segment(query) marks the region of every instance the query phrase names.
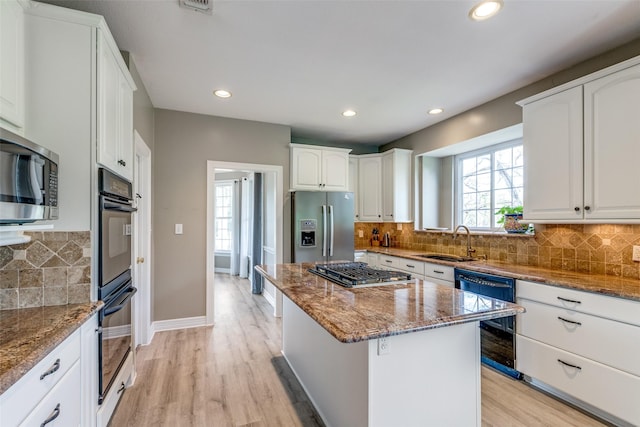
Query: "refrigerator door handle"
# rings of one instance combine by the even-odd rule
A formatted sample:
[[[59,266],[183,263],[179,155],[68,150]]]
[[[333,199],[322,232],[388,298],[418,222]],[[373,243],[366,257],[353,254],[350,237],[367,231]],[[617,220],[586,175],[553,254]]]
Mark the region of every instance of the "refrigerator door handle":
[[[322,204],[323,231],[322,256],[326,258],[327,252],[327,206]]]
[[[328,207],[331,226],[330,224],[330,235],[329,252],[329,256],[332,257],[333,256],[334,236],[334,222],[333,209],[333,205],[329,205]]]

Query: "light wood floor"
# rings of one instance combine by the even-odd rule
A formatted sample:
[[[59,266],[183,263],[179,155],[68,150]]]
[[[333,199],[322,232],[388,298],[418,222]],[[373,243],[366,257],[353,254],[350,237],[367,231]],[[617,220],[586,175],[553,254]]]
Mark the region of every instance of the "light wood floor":
[[[280,320],[272,317],[272,309],[263,297],[250,294],[248,281],[224,275],[216,275],[216,307],[215,326],[157,333],[151,345],[138,349],[137,364],[138,377],[134,386],[126,390],[111,422],[111,427],[130,426],[208,426],[247,426],[256,427],[323,426],[322,422],[280,353],[281,327]],[[520,382],[514,381],[483,367],[482,380],[482,425],[486,427],[528,426],[603,426],[599,422]],[[450,409],[455,410],[456,406],[452,401]]]

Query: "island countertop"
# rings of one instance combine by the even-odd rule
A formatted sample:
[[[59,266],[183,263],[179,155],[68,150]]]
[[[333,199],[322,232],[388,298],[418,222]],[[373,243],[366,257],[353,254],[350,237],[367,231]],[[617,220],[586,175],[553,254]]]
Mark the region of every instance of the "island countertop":
[[[286,296],[339,341],[348,343],[448,326],[463,323],[509,316],[524,312],[523,307],[510,303],[417,279],[407,284],[397,284],[358,288],[346,288],[309,272],[314,263],[256,265],[256,270]]]

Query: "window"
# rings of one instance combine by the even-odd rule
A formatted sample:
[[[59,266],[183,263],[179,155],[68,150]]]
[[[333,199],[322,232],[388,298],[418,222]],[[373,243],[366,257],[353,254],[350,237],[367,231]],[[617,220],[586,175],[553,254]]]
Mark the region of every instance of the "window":
[[[523,206],[523,149],[521,140],[517,140],[468,153],[461,154],[456,157],[456,168],[458,188],[458,195],[457,223],[476,229],[494,229],[499,227],[495,222],[499,219],[494,213],[504,206]]]
[[[216,184],[215,201],[215,251],[220,252],[231,251],[232,247],[233,204],[233,182],[221,182]]]

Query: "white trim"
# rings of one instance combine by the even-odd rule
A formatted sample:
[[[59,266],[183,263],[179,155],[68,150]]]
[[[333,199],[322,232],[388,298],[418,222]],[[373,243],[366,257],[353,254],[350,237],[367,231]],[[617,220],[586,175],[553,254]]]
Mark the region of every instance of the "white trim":
[[[637,56],[624,61],[571,81],[524,99],[516,102],[517,105],[522,106],[529,104],[538,100],[584,84],[597,79],[631,67],[640,64],[640,56]]]
[[[150,345],[153,335],[151,328],[151,268],[152,258],[151,237],[152,229],[151,218],[152,202],[151,179],[151,151],[138,132],[134,130],[135,159],[134,164],[134,189],[143,195],[142,203],[144,208],[134,215],[134,229],[136,234],[133,240],[133,258],[132,262],[134,277],[138,292],[134,299],[133,323],[134,327],[134,348],[138,345]],[[145,257],[145,262],[137,265],[135,257]],[[142,233],[142,244],[138,248],[138,233]],[[137,177],[142,174],[141,182],[137,182]],[[140,157],[140,165],[138,165],[137,157]],[[140,277],[136,276],[140,271]]]
[[[154,321],[152,325],[154,334],[156,332],[172,330],[193,328],[196,327],[207,326],[206,320],[206,316],[197,316],[195,317],[172,319],[166,320]]]
[[[262,295],[272,307],[274,307],[275,310],[276,302],[274,296],[273,296],[267,292],[263,292]],[[277,315],[276,317],[278,317]]]
[[[213,270],[217,273],[228,274],[230,274],[231,270],[230,268],[223,268],[217,267]]]
[[[271,165],[229,162],[207,160],[207,194],[206,235],[206,324],[211,326],[214,322],[214,289],[215,241],[214,237],[215,223],[214,210],[215,194],[215,169],[240,170],[254,172],[275,172],[276,198],[276,222],[275,227],[277,239],[275,251],[276,263],[283,263],[283,232],[284,222],[283,209],[284,205],[283,166],[279,165]],[[278,299],[280,291],[276,290],[276,299]]]

